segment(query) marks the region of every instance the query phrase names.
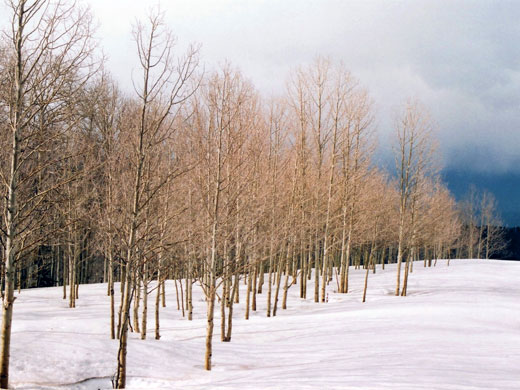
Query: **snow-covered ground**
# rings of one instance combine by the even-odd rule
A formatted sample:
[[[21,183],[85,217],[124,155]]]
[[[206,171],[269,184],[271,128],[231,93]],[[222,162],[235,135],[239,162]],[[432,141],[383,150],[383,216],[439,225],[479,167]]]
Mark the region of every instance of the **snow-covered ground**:
[[[235,308],[232,343],[221,343],[218,317],[215,328],[213,371],[203,371],[205,324],[205,303],[198,287],[194,289],[194,320],[190,322],[177,311],[173,281],[167,281],[167,307],[161,310],[161,341],[153,340],[153,302],[150,298],[149,323],[149,339],[142,342],[136,334],[131,335],[128,351],[128,389],[363,389],[472,389],[520,389],[520,262],[473,260],[452,260],[449,267],[441,260],[435,268],[423,268],[422,263],[416,263],[409,285],[408,297],[394,297],[395,264],[370,274],[367,302],[361,303],[364,272],[351,270],[351,291],[348,295],[334,294],[335,281],[329,286],[329,302],[319,304],[298,298],[299,286],[291,287],[287,310],[280,310],[275,318],[265,318],[265,293],[258,296],[258,311],[248,321],[244,320],[244,299]],[[11,362],[11,386],[16,389],[109,389],[115,371],[118,342],[109,339],[109,299],[106,295],[106,285],[81,286],[76,309],[68,309],[60,288],[23,290],[15,302]]]

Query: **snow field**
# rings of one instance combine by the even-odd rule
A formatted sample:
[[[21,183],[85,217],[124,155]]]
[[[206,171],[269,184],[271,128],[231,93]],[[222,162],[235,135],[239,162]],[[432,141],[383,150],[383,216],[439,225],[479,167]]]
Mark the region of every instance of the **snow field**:
[[[148,321],[148,340],[142,341],[139,334],[131,334],[128,349],[127,389],[364,389],[450,389],[470,390],[483,389],[520,389],[520,262],[480,260],[451,260],[449,268],[445,261],[439,261],[436,267],[424,268],[421,262],[417,262],[410,277],[407,297],[395,297],[395,265],[387,265],[383,271],[378,267],[376,274],[370,273],[366,304],[361,302],[365,271],[351,269],[350,294],[337,294],[335,279],[328,287],[329,303],[313,303],[313,279],[309,280],[307,300],[299,299],[299,285],[290,288],[287,311],[279,308],[276,318],[266,318],[266,283],[263,294],[257,296],[258,312],[251,312],[249,321],[244,320],[245,285],[240,285],[241,301],[234,306],[233,334],[231,343],[220,343],[220,309],[216,306],[213,360],[212,372],[203,370],[206,317],[206,306],[201,289],[194,284],[194,320],[189,322],[177,309],[174,281],[166,281],[166,308],[161,308],[161,340],[154,340],[154,315],[155,291],[149,298]],[[109,298],[104,284],[80,286],[76,309],[68,309],[68,301],[62,299],[62,288],[23,290],[15,303],[11,352],[11,386],[16,389],[109,389],[116,366],[117,341],[109,338]]]

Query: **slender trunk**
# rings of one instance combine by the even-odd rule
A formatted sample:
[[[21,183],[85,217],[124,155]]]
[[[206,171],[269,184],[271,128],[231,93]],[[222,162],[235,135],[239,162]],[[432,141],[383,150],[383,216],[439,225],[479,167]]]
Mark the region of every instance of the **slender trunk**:
[[[300,257],[301,259],[302,264],[301,281],[300,294],[300,298],[307,299],[307,281],[310,273],[309,270],[310,266],[308,265],[310,264],[308,254],[305,250],[304,245],[302,240],[302,248]]]
[[[315,247],[314,270],[315,274],[314,275],[315,286],[314,293],[314,300],[316,303],[319,302],[319,287],[320,289],[319,283],[320,263],[319,261],[321,252],[320,252],[318,239],[317,238],[317,231],[314,246]]]
[[[186,311],[190,312],[189,311],[189,288],[188,286],[189,280],[188,276],[186,276],[185,281],[185,290],[184,288],[185,294],[185,303]],[[181,289],[183,288],[182,279],[180,281]]]
[[[211,249],[207,273],[207,288],[208,292],[207,301],[207,324],[206,339],[205,362],[205,370],[211,370],[212,354],[212,343],[214,324],[214,315],[216,288],[216,272],[217,250],[217,236],[219,224],[219,210],[221,190],[222,146],[223,129],[221,125],[219,132],[217,154],[217,166],[213,210],[213,215],[211,241]]]
[[[126,269],[126,267],[122,267],[121,265],[120,270],[120,292],[123,293],[124,293],[126,278],[126,273],[125,275]]]
[[[351,249],[353,226],[353,208],[351,211],[349,225],[347,233],[347,237],[345,257],[345,267],[343,283],[343,293],[348,293],[349,289],[349,273],[350,267]]]
[[[251,310],[255,312],[257,307],[256,303],[257,283],[258,276],[257,275],[257,268],[258,267],[254,266],[253,277],[253,285],[252,294],[253,292],[252,299]]]
[[[165,280],[164,277],[161,283],[161,304],[164,309],[166,306],[165,289]]]
[[[479,225],[478,234],[477,254],[477,258],[480,259],[482,258],[483,235],[484,231],[484,227],[483,216],[481,216],[480,227]]]
[[[179,312],[180,308],[179,293],[177,280],[175,277],[174,282],[176,294],[177,309]]]
[[[124,288],[121,292],[121,296],[120,301],[118,312],[118,321],[116,329],[116,335],[117,339],[120,339],[122,327],[122,320],[124,299],[125,292]],[[120,284],[124,284],[122,280]],[[121,268],[123,268],[122,265]]]
[[[225,240],[224,245],[224,259],[222,275],[222,286],[221,309],[221,341],[226,341],[226,307],[229,307],[229,297],[231,285],[230,276],[230,257],[228,251],[228,242],[229,241]]]
[[[324,239],[322,280],[321,293],[321,302],[325,302],[326,298],[326,287],[328,283],[329,254],[329,230],[331,209],[332,197],[332,193],[334,181],[334,175],[335,169],[337,136],[338,126],[338,117],[336,117],[333,135],[332,155],[330,167],[330,173],[328,187],[328,191],[326,213],[325,226]]]
[[[146,339],[147,329],[147,321],[148,299],[148,277],[147,273],[148,266],[146,260],[143,266],[143,274],[142,278],[143,292],[142,291],[143,297],[142,319],[141,326],[141,339],[144,340]]]
[[[8,224],[12,227],[8,231],[6,245],[5,287],[2,309],[2,324],[0,344],[0,388],[8,388],[11,330],[14,300],[15,260],[15,251],[13,244],[15,233],[13,224]],[[10,201],[9,204],[14,206],[15,204],[11,198],[15,196],[10,194]],[[8,221],[12,221],[12,216],[8,215]]]
[[[158,340],[160,339],[160,302],[162,286],[162,249],[158,254],[157,277],[157,282],[155,302],[155,311],[154,315],[155,323],[155,339]],[[162,247],[162,241],[161,244]]]
[[[407,292],[407,283],[409,275],[410,266],[412,254],[410,254],[407,258],[405,264],[405,270],[403,282],[403,287],[401,292],[401,296],[406,296]]]
[[[248,320],[249,319],[250,309],[250,304],[252,288],[252,275],[253,273],[251,269],[251,265],[249,268],[247,280],[246,301],[245,315],[245,319]]]
[[[188,312],[188,320],[190,320],[190,322],[193,318],[193,310],[192,291],[193,291],[192,286],[192,281],[190,277],[187,282],[188,282],[187,290],[188,308],[187,306]]]
[[[67,262],[64,253],[62,253],[62,268],[63,288],[63,295],[62,297],[64,300],[67,299],[67,277],[68,273],[67,266]]]
[[[113,268],[113,262],[111,250],[109,252],[109,270],[108,279],[110,298],[110,329],[111,339],[115,339],[115,306],[114,297],[115,293],[114,291]]]
[[[287,251],[286,266],[286,271],[283,290],[282,307],[283,311],[287,309],[287,300],[289,285],[288,286],[289,274],[289,250]],[[292,254],[293,259],[294,257],[294,246],[291,246]],[[303,268],[301,272],[303,275],[304,273]],[[305,278],[302,279],[305,281]]]
[[[267,299],[267,306],[266,311],[267,317],[271,317],[271,308],[272,288],[272,284],[273,278],[272,280],[273,268],[273,263],[272,254],[270,255],[269,264],[268,284]]]
[[[221,340],[222,342],[226,341],[226,308],[228,291],[227,284],[227,277],[224,273],[223,278],[222,287],[221,304],[220,308],[221,316]],[[224,268],[226,268],[226,265],[224,265]]]
[[[139,277],[138,273],[136,270],[135,282],[135,286],[136,294],[134,302],[133,313],[133,315],[134,331],[138,333],[140,332],[139,318],[139,307],[141,299],[141,277]]]
[[[364,286],[362,302],[364,303],[366,300],[366,296],[368,281],[369,271],[369,267],[367,264],[365,275]]]
[[[362,302],[364,303],[366,301],[366,297],[368,281],[369,270],[370,270],[372,263],[375,263],[373,260],[376,250],[377,228],[377,218],[376,218],[372,240],[372,242],[369,255],[368,256],[366,270],[364,286],[363,297]],[[374,265],[374,272],[375,270],[375,264]]]
[[[18,287],[18,294],[22,293],[21,292],[22,279],[21,274],[22,274],[21,265],[19,262],[16,268],[17,276],[17,278],[16,276]],[[5,289],[5,274],[6,273],[2,272],[2,278],[4,279],[2,285]]]
[[[134,288],[132,285],[132,274],[131,270],[127,269],[125,277],[125,288],[122,303],[122,308],[121,319],[122,317],[121,328],[119,338],[119,346],[117,364],[117,370],[115,379],[116,389],[124,389],[126,386],[126,360],[127,354],[128,330],[130,319],[130,310],[132,297]],[[125,265],[128,269],[129,264]]]
[[[79,299],[79,291],[80,277],[79,279],[76,275],[76,270],[75,273],[75,282],[76,280],[75,289],[75,300]],[[75,304],[74,305],[75,307]]]
[[[342,234],[340,256],[339,284],[339,293],[345,293],[345,280],[344,276],[346,272],[346,254],[347,228],[347,207],[344,206],[343,209]]]
[[[216,219],[213,226],[212,241],[212,248],[210,262],[208,269],[208,290],[209,294],[207,302],[207,326],[206,339],[205,362],[205,370],[211,370],[212,352],[212,345],[214,322],[214,311],[215,305],[216,285],[215,276],[216,266],[216,244],[217,224]],[[217,205],[218,207],[218,201],[216,201]]]
[[[180,291],[180,296],[181,306],[182,316],[184,319],[185,315],[185,311],[184,298],[184,292],[182,286],[182,279],[179,279]]]
[[[397,273],[396,288],[395,295],[399,297],[400,291],[400,284],[401,268],[404,246],[403,248],[404,234],[404,215],[401,217],[401,219],[399,229],[398,251],[397,258]],[[404,211],[402,211],[403,215]]]
[[[161,284],[161,280],[160,271],[158,272],[157,287],[155,302],[155,339],[158,340],[160,339],[160,317],[159,313],[160,309]]]
[[[76,256],[76,248],[77,244],[72,244],[72,242],[69,246],[69,290],[70,288],[69,295],[69,308],[75,308],[75,286],[76,282],[75,280],[76,272],[75,274],[76,266],[75,260]],[[72,238],[72,234],[70,234],[71,240]]]
[[[233,299],[235,304],[239,304],[240,302],[240,297],[239,299],[240,293],[240,283],[238,282],[235,290]],[[239,274],[237,273],[235,276],[235,278],[239,278]]]
[[[306,259],[305,253],[303,249],[303,245],[300,245],[301,249],[300,256],[301,269],[300,276],[300,298],[305,298],[304,283],[306,280],[306,270],[305,257]]]
[[[233,305],[234,301],[233,296],[237,294],[238,287],[239,283],[239,276],[237,272],[234,279],[234,281],[232,291],[232,295],[229,303],[228,318],[227,316],[228,320],[227,332],[226,337],[224,341],[229,342],[231,341],[232,329],[233,307]]]
[[[278,303],[281,280],[282,271],[285,264],[283,263],[287,262],[287,258],[283,261],[280,259],[279,261],[278,268],[276,276],[276,286],[272,313],[273,317],[276,316],[277,309]],[[283,255],[279,257],[281,257],[284,255],[282,254]]]
[[[256,286],[257,284],[257,292],[258,294],[262,294],[263,291],[262,290],[264,282],[264,261],[261,261],[259,266],[259,270],[254,274],[258,276],[258,283],[255,283]],[[252,310],[256,310],[256,307],[255,309]]]
[[[207,304],[207,324],[206,339],[205,362],[205,370],[211,370],[212,348],[212,344],[214,321],[214,313],[215,295],[214,288],[210,286],[210,291]]]

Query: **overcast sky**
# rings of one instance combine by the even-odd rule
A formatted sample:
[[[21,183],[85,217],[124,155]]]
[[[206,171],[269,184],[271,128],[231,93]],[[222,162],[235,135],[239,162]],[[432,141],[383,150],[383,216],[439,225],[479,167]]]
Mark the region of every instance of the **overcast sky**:
[[[385,135],[391,132],[395,110],[408,98],[416,98],[429,108],[436,123],[446,166],[490,172],[520,171],[520,22],[520,1],[440,0],[422,1],[360,0],[356,1],[342,0],[163,0],[161,4],[168,24],[177,36],[181,47],[193,42],[202,44],[202,58],[209,69],[227,60],[238,67],[265,95],[283,92],[287,75],[294,67],[311,61],[318,55],[328,56],[334,61],[342,61],[369,91],[375,102],[382,147],[391,140]],[[98,31],[112,71],[121,82],[128,85],[136,57],[130,31],[132,22],[146,15],[149,2],[133,0],[86,0],[100,24]]]
[[[429,0],[196,0],[162,0],[161,5],[167,23],[178,38],[180,49],[190,43],[201,43],[201,56],[207,70],[225,61],[231,62],[253,81],[257,88],[265,95],[283,93],[288,73],[297,66],[310,62],[318,55],[327,56],[336,61],[342,61],[369,91],[374,100],[381,147],[383,151],[390,142],[395,111],[409,98],[417,98],[430,110],[437,127],[446,168],[500,174],[520,172],[520,12],[520,0]],[[132,41],[131,26],[137,18],[145,19],[149,7],[158,2],[138,0],[79,0],[90,5],[99,26],[97,33],[109,61],[109,68],[126,90],[131,90],[131,72],[136,66],[135,46]]]

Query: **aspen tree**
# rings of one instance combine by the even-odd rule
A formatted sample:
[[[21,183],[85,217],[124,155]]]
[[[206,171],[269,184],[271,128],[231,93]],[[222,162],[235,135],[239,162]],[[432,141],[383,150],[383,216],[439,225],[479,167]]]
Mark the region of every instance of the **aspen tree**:
[[[382,173],[376,170],[372,170],[366,178],[362,191],[365,195],[363,201],[365,205],[363,218],[366,222],[366,230],[363,235],[366,237],[366,241],[370,247],[368,257],[363,260],[367,262],[366,267],[362,302],[366,302],[366,296],[368,288],[368,276],[371,269],[375,272],[377,252],[390,228],[391,209],[393,208],[395,199],[390,188],[386,191],[388,185],[386,176]]]
[[[114,247],[116,242],[116,233],[115,222],[117,218],[115,203],[115,197],[114,178],[119,174],[116,170],[117,166],[116,161],[119,145],[117,136],[120,118],[123,105],[121,95],[115,83],[106,72],[102,70],[97,78],[88,86],[83,100],[80,104],[82,115],[88,118],[88,125],[93,137],[99,137],[99,149],[97,158],[100,168],[93,173],[94,178],[87,185],[92,188],[92,199],[89,203],[97,204],[96,213],[89,222],[91,227],[95,229],[96,241],[102,242],[102,248],[98,248],[104,255],[105,262],[103,279],[107,284],[107,294],[110,298],[110,337],[115,340],[115,311],[114,292],[115,262],[114,257],[117,253]],[[93,213],[92,207],[87,210],[89,214]],[[92,148],[93,140],[89,146]]]
[[[349,74],[345,75],[340,73],[335,81],[335,90],[328,92],[331,94],[327,97],[331,106],[329,115],[332,116],[332,148],[330,160],[328,186],[323,244],[323,262],[322,275],[321,298],[321,302],[326,302],[326,287],[328,283],[329,273],[328,267],[330,239],[329,236],[333,190],[338,143],[338,139],[341,134],[337,134],[343,129],[340,129],[340,117],[343,113],[339,108],[343,106],[344,100],[347,96],[349,87]]]
[[[399,206],[399,227],[397,265],[397,279],[395,295],[400,295],[401,281],[401,266],[404,252],[411,237],[405,237],[412,232],[407,231],[410,227],[410,213],[415,204],[414,200],[419,190],[419,183],[426,171],[433,152],[433,145],[430,136],[432,129],[432,125],[427,115],[417,102],[408,102],[396,125],[396,131],[398,142],[395,152],[395,157],[400,197]]]
[[[136,273],[139,257],[136,252],[144,237],[138,235],[138,228],[142,226],[144,213],[151,202],[157,197],[160,190],[176,176],[182,173],[182,168],[165,172],[153,183],[148,183],[145,170],[152,160],[158,161],[157,150],[175,132],[175,121],[181,113],[181,107],[195,92],[197,86],[188,85],[194,76],[198,61],[196,48],[190,47],[186,55],[175,61],[173,52],[175,41],[171,33],[164,28],[162,17],[158,12],[148,17],[147,26],[137,22],[133,32],[142,72],[141,80],[135,87],[137,101],[128,123],[127,136],[131,146],[130,164],[133,176],[128,217],[125,223],[127,232],[125,262],[125,287],[122,295],[120,341],[117,360],[118,364],[115,379],[115,388],[126,388],[126,360],[131,303],[135,292],[136,286],[133,277]],[[154,176],[161,173],[154,169]]]
[[[308,169],[308,154],[306,121],[302,111],[302,95],[301,86],[298,84],[297,92],[299,106],[295,106],[298,108],[298,114],[297,155],[295,159],[295,180],[297,203],[299,218],[299,238],[300,244],[302,269],[301,284],[301,291],[300,296],[306,299],[306,284],[307,276],[311,276],[311,256],[312,248],[311,244],[308,240],[308,229],[307,222],[309,218],[307,207],[309,198],[308,191],[307,175]]]
[[[320,296],[319,269],[321,265],[322,277],[323,278],[321,286],[322,296],[321,302],[324,302],[324,292],[326,288],[326,283],[322,283],[327,280],[327,264],[321,247],[320,236],[321,225],[322,201],[325,197],[321,190],[327,186],[322,184],[326,148],[329,141],[331,129],[330,122],[330,114],[327,99],[327,82],[330,70],[330,64],[329,60],[322,58],[318,58],[313,66],[310,67],[307,74],[302,73],[303,80],[305,87],[306,98],[304,108],[308,123],[312,141],[313,150],[314,191],[313,196],[311,213],[312,217],[315,254],[315,287],[314,298],[315,302],[320,302]]]
[[[328,131],[323,128],[323,122],[322,118],[325,101],[324,93],[325,81],[329,65],[327,60],[318,58],[313,65],[306,68],[297,69],[289,84],[290,103],[298,124],[296,129],[298,142],[299,192],[301,215],[300,225],[301,229],[300,235],[302,242],[310,238],[309,247],[309,252],[314,251],[314,277],[315,283],[314,298],[315,302],[319,302],[319,269],[321,253],[317,240],[319,231],[318,218],[318,210],[321,197],[318,193],[321,189],[321,180],[323,157]],[[314,187],[308,185],[307,180],[316,168]],[[312,151],[316,152],[315,166],[311,166]],[[310,201],[312,208],[307,207]],[[313,238],[307,237],[308,232]],[[316,147],[313,151],[310,146]]]
[[[465,247],[465,251],[467,258],[487,258],[494,253],[502,251],[505,246],[505,241],[503,235],[503,231],[500,227],[501,221],[496,211],[495,197],[487,191],[481,193],[473,186],[471,186],[469,192],[459,204],[460,214],[463,224],[463,231],[461,237],[461,245]]]
[[[489,259],[492,254],[499,253],[505,249],[506,245],[506,241],[504,237],[504,231],[501,227],[502,223],[497,211],[497,203],[493,194],[487,191],[483,191],[479,209],[481,216],[481,233],[479,239],[479,258]]]
[[[158,240],[157,267],[157,280],[154,317],[155,321],[155,339],[160,340],[160,307],[161,293],[164,292],[164,274],[166,270],[164,259],[165,249],[165,237],[168,232],[167,229],[167,219],[169,216],[171,183],[166,184],[166,190],[160,205],[161,212],[159,213],[158,224],[159,225]],[[143,315],[143,321],[144,319],[144,313]]]
[[[341,230],[341,240],[339,278],[339,292],[348,293],[349,270],[354,239],[355,227],[359,211],[359,204],[360,183],[365,175],[373,147],[370,141],[371,128],[373,120],[371,109],[371,103],[365,90],[356,90],[346,102],[345,114],[346,121],[341,144],[341,193],[342,197],[341,216],[342,225]]]
[[[275,316],[278,298],[281,274],[280,264],[275,264],[279,245],[276,239],[277,234],[277,227],[280,223],[280,194],[279,181],[283,167],[281,159],[282,146],[285,115],[281,106],[276,107],[272,101],[269,110],[269,149],[267,161],[269,176],[268,181],[270,185],[269,188],[270,206],[269,211],[269,270],[267,300],[267,317]],[[271,307],[272,290],[273,282],[276,283],[276,288],[274,301],[272,309]],[[272,275],[276,268],[275,281],[272,280]]]
[[[72,97],[92,74],[91,57],[92,52],[90,18],[88,12],[60,1],[52,3],[44,0],[20,1],[9,0],[7,5],[11,13],[11,28],[7,31],[9,68],[7,109],[9,113],[8,137],[12,140],[8,158],[9,168],[3,175],[7,204],[4,223],[5,234],[1,241],[5,243],[5,289],[3,298],[2,327],[0,345],[0,388],[7,388],[9,379],[9,361],[14,294],[15,263],[27,246],[22,244],[20,233],[38,226],[38,218],[33,219],[36,208],[53,189],[60,186],[60,182],[48,181],[53,187],[46,187],[43,180],[35,194],[24,193],[23,189],[34,175],[39,175],[42,169],[57,163],[52,153],[43,153],[50,147],[56,147],[54,141],[60,136],[51,132],[58,127],[31,126],[44,108],[57,114],[64,106],[64,96]],[[38,169],[28,168],[35,157],[40,157]],[[31,138],[40,140],[36,143],[28,142]]]
[[[429,246],[433,248],[438,248],[443,247],[447,249],[454,247],[459,239],[462,228],[458,211],[456,207],[456,203],[449,191],[439,181],[429,183],[429,189],[424,203],[421,217],[422,217],[421,229],[423,230],[422,238],[424,246]]]
[[[477,208],[478,201],[477,200],[477,191],[475,186],[471,186],[469,192],[464,199],[460,204],[462,216],[465,224],[465,230],[464,234],[465,238],[466,256],[471,259],[474,258],[474,254],[475,246],[478,241],[476,222]]]
[[[193,145],[198,147],[194,152],[198,154],[199,166],[198,184],[202,195],[201,199],[207,227],[206,238],[207,248],[203,262],[204,271],[201,282],[206,297],[207,307],[205,370],[211,370],[215,302],[216,298],[218,265],[222,264],[224,272],[229,275],[227,267],[230,259],[228,251],[229,232],[234,233],[234,229],[229,229],[229,222],[234,221],[233,214],[236,210],[232,205],[236,204],[237,194],[241,191],[237,181],[244,165],[245,156],[241,149],[246,145],[250,118],[254,116],[254,97],[250,84],[244,81],[241,75],[225,66],[221,71],[210,76],[193,102],[195,131]],[[221,322],[222,330],[226,323]]]

